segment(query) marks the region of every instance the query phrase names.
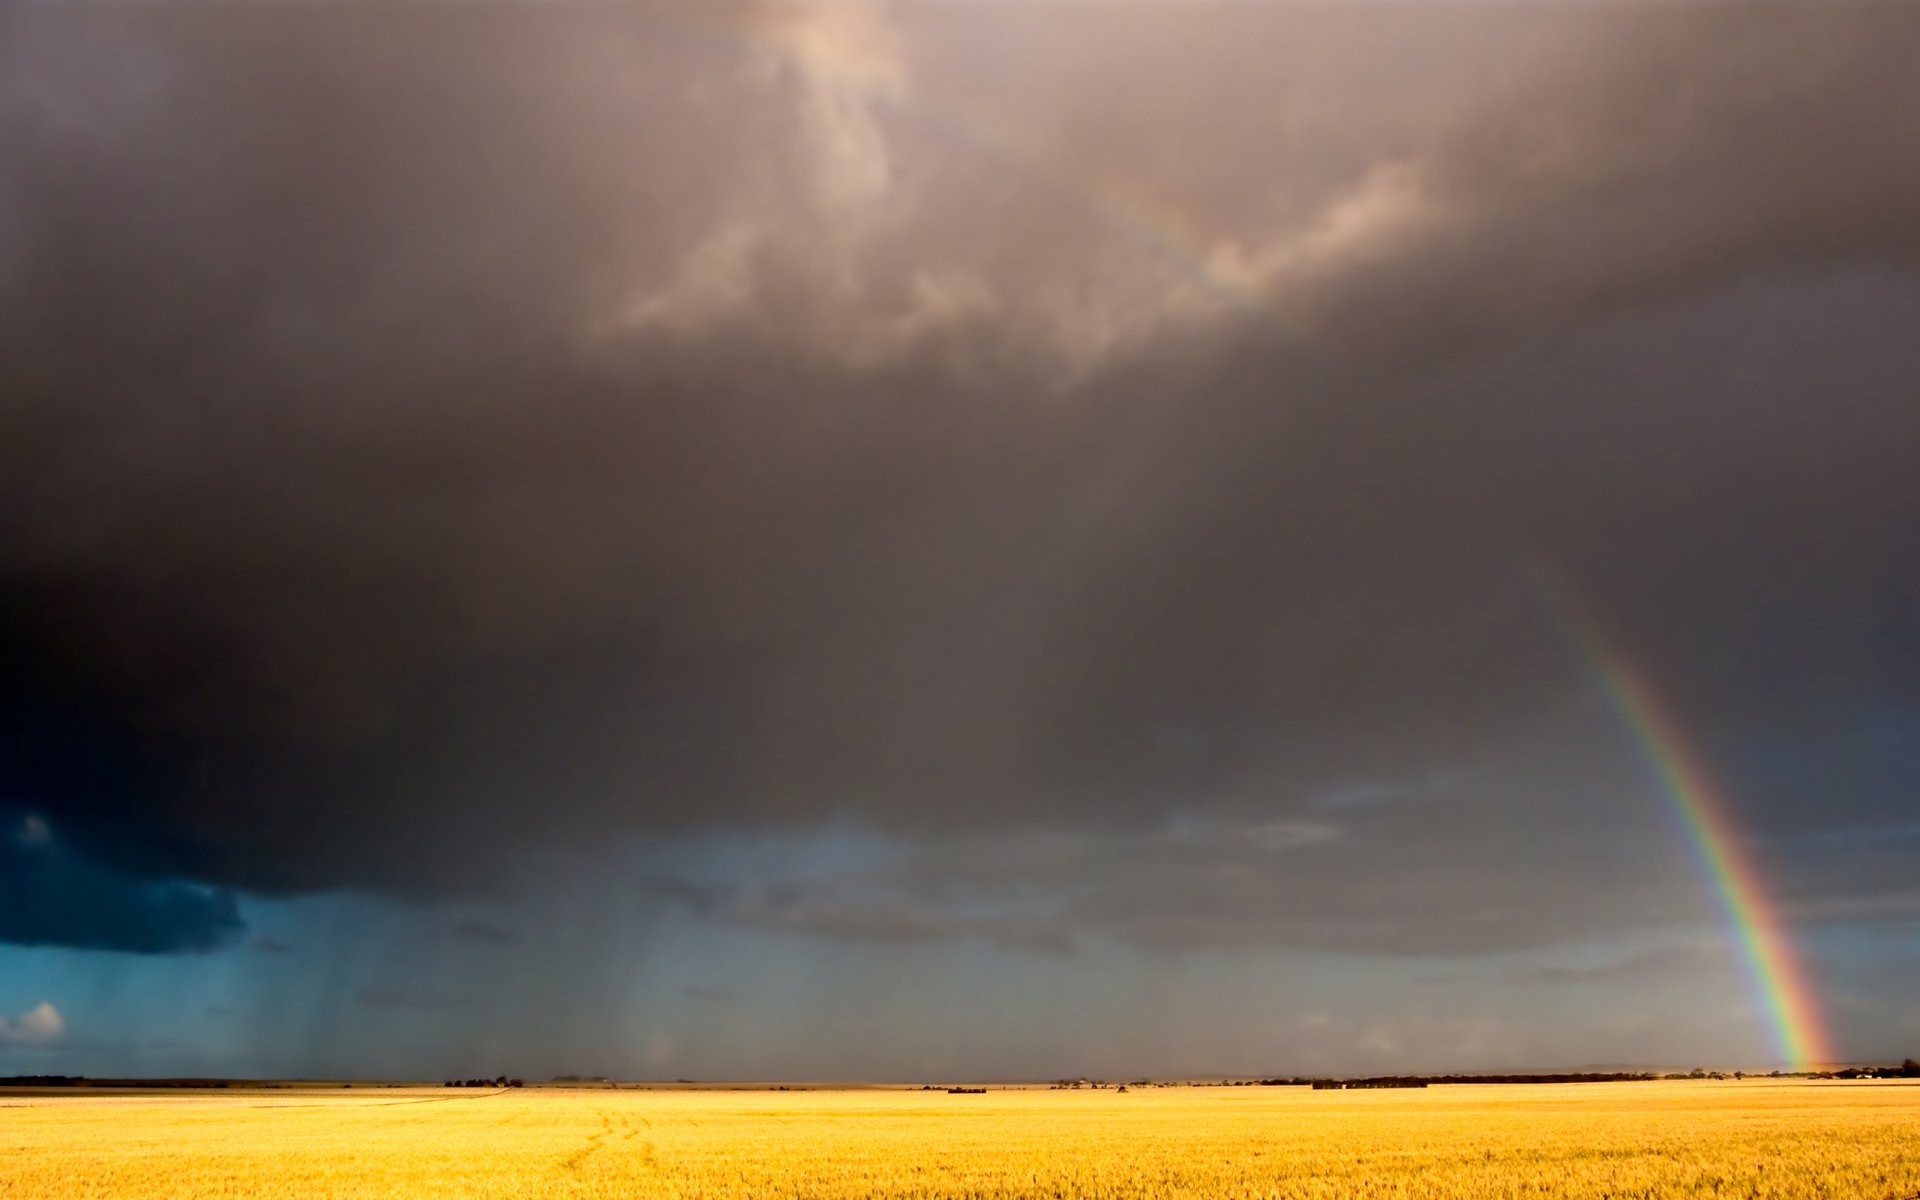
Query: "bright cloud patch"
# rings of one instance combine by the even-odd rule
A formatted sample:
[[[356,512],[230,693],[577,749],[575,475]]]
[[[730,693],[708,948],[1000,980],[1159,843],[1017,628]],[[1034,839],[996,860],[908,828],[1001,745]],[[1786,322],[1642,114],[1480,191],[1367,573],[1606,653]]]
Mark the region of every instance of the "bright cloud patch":
[[[0,1016],[0,1045],[27,1045],[40,1046],[54,1044],[64,1040],[67,1025],[58,1010],[49,1002],[43,1002],[10,1021]]]

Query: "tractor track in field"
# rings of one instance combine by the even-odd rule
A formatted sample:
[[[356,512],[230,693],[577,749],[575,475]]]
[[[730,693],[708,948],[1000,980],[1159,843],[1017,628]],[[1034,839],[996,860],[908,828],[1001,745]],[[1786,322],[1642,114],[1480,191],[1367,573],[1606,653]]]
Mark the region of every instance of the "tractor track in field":
[[[651,1142],[639,1140],[641,1132],[626,1115],[603,1112],[601,1116],[601,1127],[586,1137],[585,1144],[563,1159],[560,1164],[563,1169],[577,1172],[590,1160],[604,1151],[626,1148],[650,1171],[656,1169],[655,1148]],[[641,1118],[649,1127],[651,1123]]]
[[[640,1139],[641,1130],[633,1126],[630,1119],[623,1114],[621,1119],[624,1127],[621,1137],[624,1142],[628,1143],[631,1151],[648,1172],[657,1173],[658,1169],[655,1146],[653,1142]],[[641,1116],[640,1121],[651,1130],[651,1122]]]
[[[603,1148],[606,1141],[613,1133],[611,1116],[604,1112],[601,1115],[601,1128],[586,1138],[586,1144],[562,1160],[561,1165],[566,1170],[578,1170],[587,1159]]]

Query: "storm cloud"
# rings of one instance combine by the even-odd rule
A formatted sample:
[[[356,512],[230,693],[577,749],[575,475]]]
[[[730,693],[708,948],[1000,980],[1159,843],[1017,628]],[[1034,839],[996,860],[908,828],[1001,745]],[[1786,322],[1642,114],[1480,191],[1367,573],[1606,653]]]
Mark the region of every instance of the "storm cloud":
[[[76,854],[56,838],[43,818],[0,810],[0,828],[14,827],[0,842],[0,942],[157,954],[212,950],[233,943],[246,928],[231,890],[117,873]]]
[[[1906,79],[1920,14],[1901,6],[1092,6],[644,5],[371,10],[357,5],[24,8],[0,19],[0,719],[0,797],[59,835],[59,851],[0,843],[0,940],[151,951],[206,949],[239,936],[235,898],[347,890],[422,900],[511,896],[530,857],[725,833],[772,835],[847,826],[890,840],[898,861],[823,878],[621,881],[621,892],[728,925],[871,942],[970,940],[1058,954],[1081,940],[1475,954],[1699,917],[1697,885],[1650,789],[1538,579],[1558,577],[1655,676],[1725,779],[1794,913],[1910,915],[1909,838],[1920,712],[1920,405],[1920,117]]]

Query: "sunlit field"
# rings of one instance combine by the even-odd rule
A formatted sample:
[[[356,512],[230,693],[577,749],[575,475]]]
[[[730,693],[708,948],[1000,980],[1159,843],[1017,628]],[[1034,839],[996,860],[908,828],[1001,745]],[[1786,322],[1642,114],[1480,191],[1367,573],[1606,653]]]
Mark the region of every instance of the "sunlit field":
[[[1318,1092],[1294,1088],[1184,1088],[1096,1091],[1004,1090],[976,1096],[908,1091],[238,1091],[160,1095],[0,1096],[0,1195],[11,1197],[355,1196],[972,1197],[1026,1196],[1371,1197],[1908,1197],[1920,1193],[1920,1085],[1751,1081],[1435,1088],[1408,1091]]]

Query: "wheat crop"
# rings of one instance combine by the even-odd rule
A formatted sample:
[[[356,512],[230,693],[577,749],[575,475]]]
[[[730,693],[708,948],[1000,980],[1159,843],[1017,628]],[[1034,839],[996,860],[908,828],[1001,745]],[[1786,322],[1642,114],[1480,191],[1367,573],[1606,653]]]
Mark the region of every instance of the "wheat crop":
[[[656,1197],[721,1200],[773,1197],[1045,1197],[1506,1198],[1823,1197],[1894,1200],[1920,1195],[1920,1085],[1772,1081],[1462,1087],[1376,1092],[1315,1092],[1294,1088],[1152,1088],[1121,1093],[1007,1089],[967,1096],[904,1090],[710,1091],[529,1089],[494,1093],[429,1090],[263,1090],[144,1095],[0,1095],[0,1197]]]

